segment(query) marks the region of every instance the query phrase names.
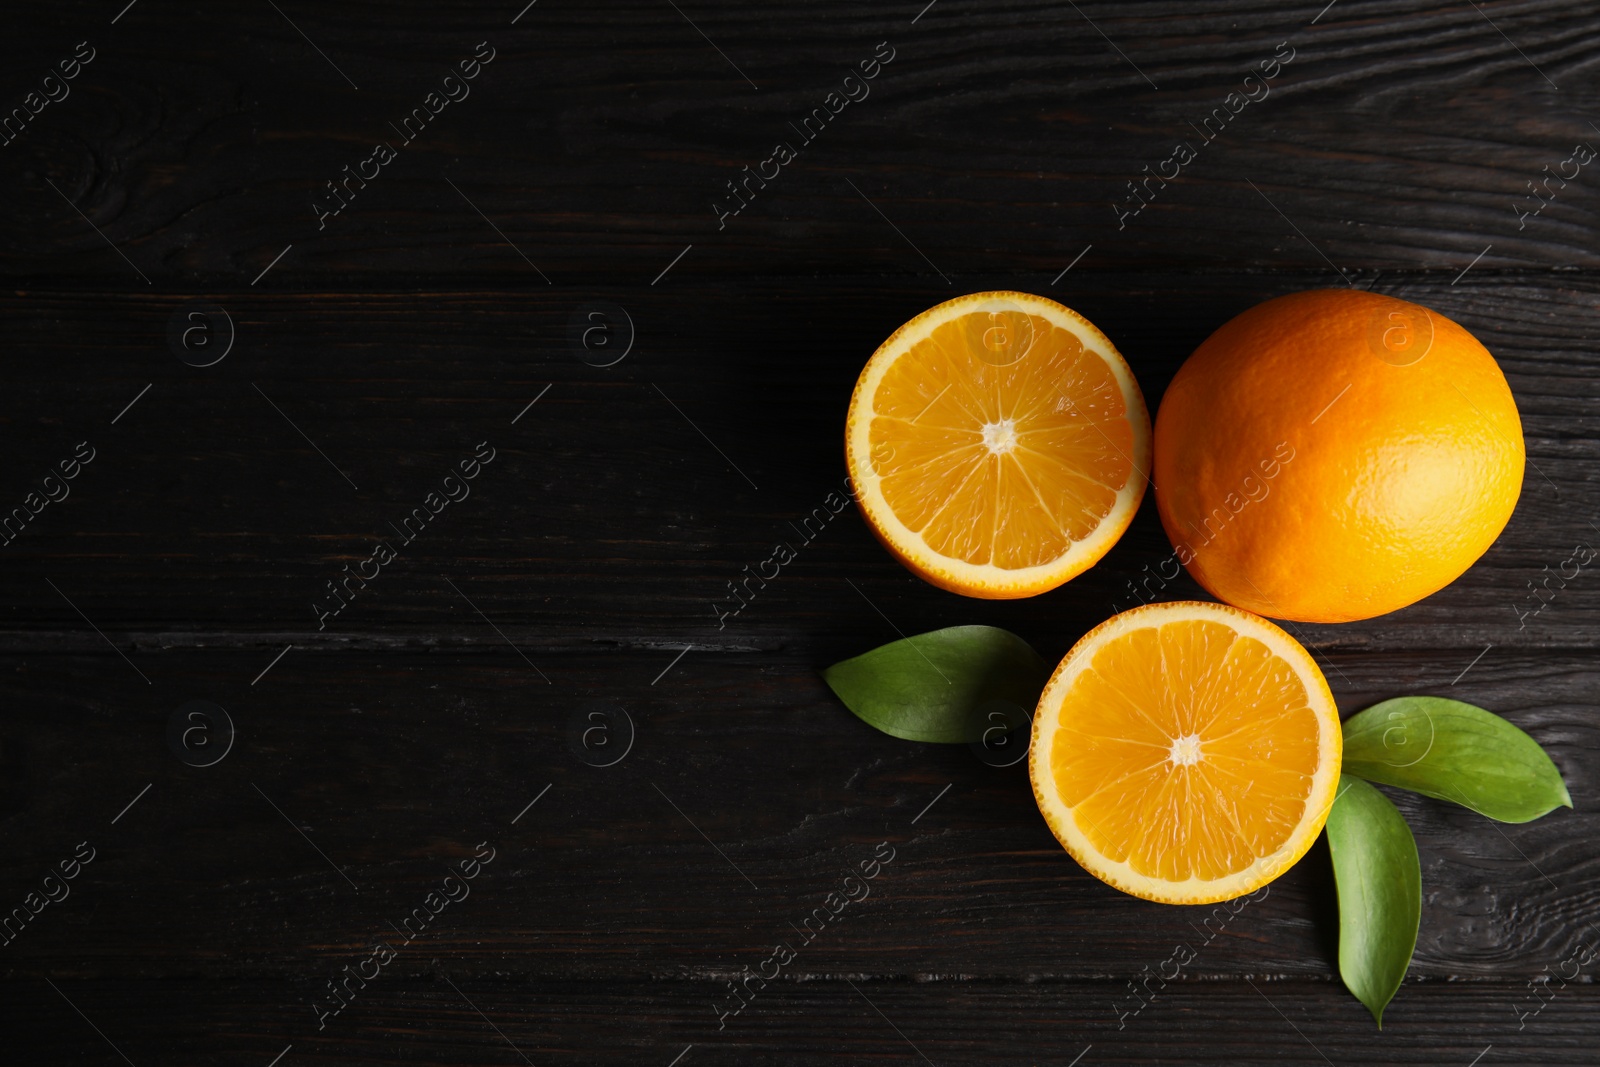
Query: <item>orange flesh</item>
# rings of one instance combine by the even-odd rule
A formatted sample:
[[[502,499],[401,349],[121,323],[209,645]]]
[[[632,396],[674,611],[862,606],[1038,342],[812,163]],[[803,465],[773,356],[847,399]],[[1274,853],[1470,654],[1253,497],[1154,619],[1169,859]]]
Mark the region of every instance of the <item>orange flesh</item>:
[[[974,312],[945,323],[897,359],[884,376],[872,399],[871,453],[885,502],[908,528],[920,534],[934,552],[976,565],[1021,568],[1051,563],[1095,531],[1110,513],[1133,471],[1134,436],[1119,384],[1104,359],[1085,349],[1076,335],[1024,311]]]
[[[1101,648],[1067,693],[1060,708],[1060,728],[1049,755],[1053,780],[1082,831],[1105,858],[1128,863],[1140,875],[1174,881],[1223,878],[1280,849],[1303,819],[1319,761],[1318,717],[1297,674],[1265,645],[1218,623],[1188,620],[1130,631]]]

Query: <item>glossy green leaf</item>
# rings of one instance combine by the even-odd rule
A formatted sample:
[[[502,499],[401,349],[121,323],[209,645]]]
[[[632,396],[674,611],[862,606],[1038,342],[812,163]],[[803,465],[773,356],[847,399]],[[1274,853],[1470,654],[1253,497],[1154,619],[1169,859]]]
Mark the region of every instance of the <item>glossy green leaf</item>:
[[[1326,831],[1336,879],[1340,918],[1339,965],[1344,983],[1371,1012],[1381,1030],[1382,1012],[1398,990],[1414,951],[1420,920],[1421,899],[1420,864],[1414,837],[1399,810],[1374,787],[1359,779],[1342,774],[1339,793],[1327,820]]]
[[[1536,741],[1510,722],[1476,706],[1444,698],[1420,696],[1391,699],[1364,710],[1344,723],[1344,772],[1463,805],[1500,822],[1519,823],[1537,818],[1560,806],[1572,807],[1572,801],[1557,768]]]
[[[909,740],[948,743],[971,743],[982,733],[982,705],[1001,700],[1032,712],[1048,675],[1047,665],[1025,641],[1008,631],[995,627],[971,625],[947,628],[896,641],[824,669],[823,678],[851,711],[874,727],[893,736]]]

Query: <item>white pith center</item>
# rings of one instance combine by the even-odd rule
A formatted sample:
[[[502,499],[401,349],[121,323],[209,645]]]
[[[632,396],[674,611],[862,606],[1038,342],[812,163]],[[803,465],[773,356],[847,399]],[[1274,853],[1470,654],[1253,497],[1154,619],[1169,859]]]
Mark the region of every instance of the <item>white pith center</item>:
[[[1189,766],[1198,762],[1201,757],[1201,748],[1199,735],[1191,734],[1173,740],[1169,752],[1169,760],[1174,764],[1180,766]]]
[[[1017,439],[1014,419],[1003,419],[996,422],[986,423],[982,429],[983,443],[991,453],[997,455],[1010,452],[1016,447]]]

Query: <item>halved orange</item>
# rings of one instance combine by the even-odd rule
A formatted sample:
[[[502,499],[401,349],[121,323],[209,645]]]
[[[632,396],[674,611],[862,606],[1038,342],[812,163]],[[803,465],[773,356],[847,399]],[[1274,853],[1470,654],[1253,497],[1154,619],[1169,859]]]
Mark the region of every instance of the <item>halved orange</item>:
[[[1309,653],[1289,634],[1258,616],[1218,603],[1172,602],[1146,605],[1114,616],[1084,636],[1062,661],[1043,691],[1034,720],[1029,769],[1039,808],[1059,841],[1088,872],[1132,895],[1161,903],[1199,904],[1234,898],[1265,885],[1298,861],[1321,831],[1336,795],[1342,757],[1341,719],[1324,677]]]
[[[850,403],[846,432],[847,467],[868,526],[902,564],[934,585],[960,594],[995,599],[1035,595],[1060,585],[1098,561],[1126,530],[1143,496],[1150,462],[1151,426],[1141,392],[1127,364],[1109,340],[1081,315],[1049,299],[1016,292],[973,293],[935,306],[907,322],[876,350],[860,375]]]

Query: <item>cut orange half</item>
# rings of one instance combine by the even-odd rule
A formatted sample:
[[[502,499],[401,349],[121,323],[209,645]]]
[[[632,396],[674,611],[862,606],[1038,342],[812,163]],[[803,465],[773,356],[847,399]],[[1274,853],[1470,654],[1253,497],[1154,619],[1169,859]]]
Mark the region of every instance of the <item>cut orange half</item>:
[[[904,565],[935,586],[974,597],[1011,598],[1035,595],[1060,585],[1100,560],[1127,528],[1144,494],[1151,444],[1150,422],[1141,392],[1126,362],[1103,333],[1075,312],[1049,299],[1016,292],[984,292],[941,303],[906,323],[878,348],[861,373],[851,400],[846,431],[847,466],[862,513],[875,534]]]
[[[1132,895],[1162,903],[1197,904],[1235,898],[1268,883],[1299,860],[1322,829],[1336,795],[1342,756],[1341,719],[1324,677],[1309,653],[1292,636],[1258,616],[1224,605],[1196,602],[1150,604],[1112,617],[1083,637],[1057,668],[1042,694],[1035,717],[1029,769],[1039,808],[1059,841],[1088,872]]]

